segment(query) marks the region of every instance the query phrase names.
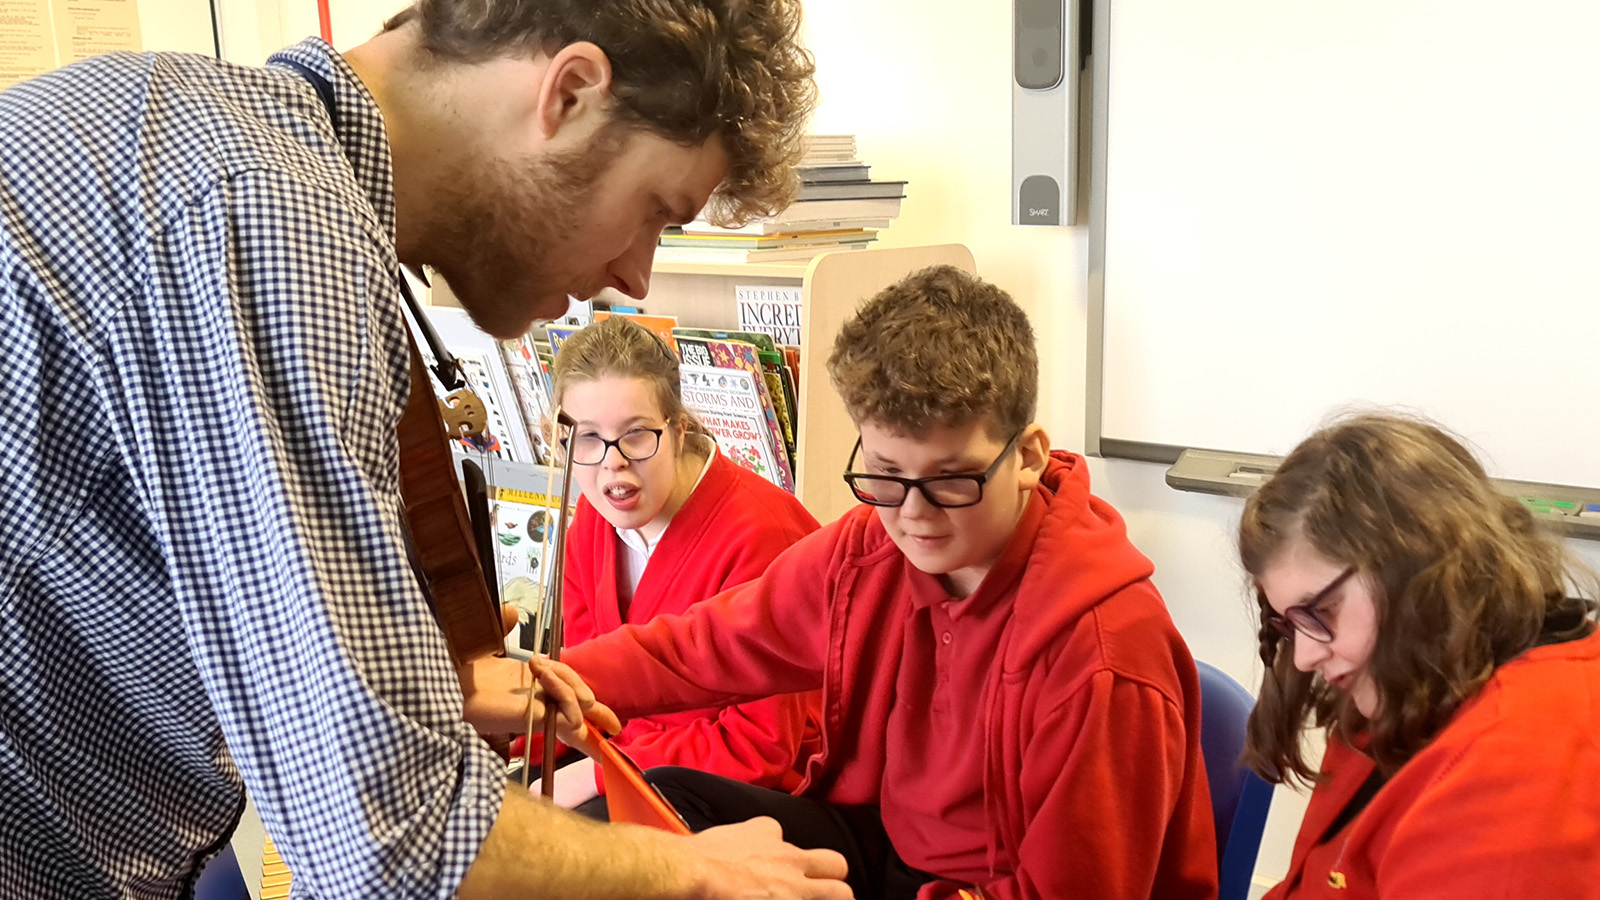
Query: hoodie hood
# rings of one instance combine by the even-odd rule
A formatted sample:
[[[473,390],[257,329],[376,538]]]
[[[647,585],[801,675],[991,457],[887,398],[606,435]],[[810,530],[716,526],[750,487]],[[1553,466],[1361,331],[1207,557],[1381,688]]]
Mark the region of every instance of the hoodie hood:
[[[1023,571],[1014,621],[1022,628],[1010,636],[1002,660],[1004,670],[1013,672],[1030,666],[1046,646],[1071,629],[1080,618],[1119,591],[1152,575],[1154,564],[1128,542],[1124,520],[1108,503],[1092,495],[1086,460],[1081,455],[1059,450],[1053,451],[1031,502],[1046,504],[1036,534],[1023,534],[1021,528],[1013,540],[1031,540],[1032,548]],[[1093,565],[1083,565],[1083,560],[1093,560]]]

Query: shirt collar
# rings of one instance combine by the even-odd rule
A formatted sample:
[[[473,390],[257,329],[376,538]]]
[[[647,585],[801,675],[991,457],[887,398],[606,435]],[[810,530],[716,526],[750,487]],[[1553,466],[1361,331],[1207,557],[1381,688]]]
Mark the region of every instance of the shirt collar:
[[[333,90],[337,113],[332,119],[335,136],[356,179],[366,194],[386,234],[393,238],[395,227],[395,209],[391,151],[381,112],[374,98],[349,64],[331,45],[318,38],[308,39],[278,52],[268,59],[268,66],[292,60],[327,79]],[[316,91],[307,83],[306,89],[316,99]]]

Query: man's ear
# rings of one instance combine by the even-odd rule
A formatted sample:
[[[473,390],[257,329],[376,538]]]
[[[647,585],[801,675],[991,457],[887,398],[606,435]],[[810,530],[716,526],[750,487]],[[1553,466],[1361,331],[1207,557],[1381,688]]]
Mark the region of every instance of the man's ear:
[[[1017,442],[1016,452],[1019,462],[1019,490],[1031,491],[1040,481],[1049,461],[1050,445],[1048,435],[1038,423],[1032,423],[1024,429]]]
[[[610,62],[603,50],[591,42],[576,42],[562,48],[552,56],[540,83],[536,116],[540,136],[546,140],[553,138],[564,126],[581,121],[603,121],[613,100],[610,89],[612,74]]]

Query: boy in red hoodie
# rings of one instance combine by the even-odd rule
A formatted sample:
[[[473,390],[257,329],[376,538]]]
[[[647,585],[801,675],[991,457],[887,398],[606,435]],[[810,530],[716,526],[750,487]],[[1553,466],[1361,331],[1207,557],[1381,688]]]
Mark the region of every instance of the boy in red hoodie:
[[[570,651],[566,659],[619,715],[629,717],[822,688],[824,735],[792,796],[689,770],[654,770],[652,778],[697,828],[769,814],[782,823],[787,841],[845,853],[857,898],[950,897],[962,890],[989,897],[1205,900],[1216,896],[1216,850],[1199,740],[1199,693],[1194,664],[1150,579],[1152,564],[1129,544],[1120,515],[1090,493],[1084,458],[1055,450],[1034,418],[1037,387],[1035,340],[1026,316],[1006,293],[952,267],[916,272],[868,301],[837,336],[828,369],[860,433],[844,476],[863,505],[790,547],[761,577],[676,615],[620,629]]]

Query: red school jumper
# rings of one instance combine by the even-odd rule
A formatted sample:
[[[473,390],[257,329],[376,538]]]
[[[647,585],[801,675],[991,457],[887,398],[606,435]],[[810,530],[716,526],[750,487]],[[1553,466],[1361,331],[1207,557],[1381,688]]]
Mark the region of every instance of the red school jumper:
[[[922,889],[922,898],[944,898],[973,883],[995,899],[1081,897],[1099,900],[1210,900],[1217,892],[1215,841],[1199,741],[1199,690],[1195,666],[1149,577],[1154,567],[1129,544],[1120,515],[1091,493],[1084,458],[1056,451],[1014,534],[977,593],[1009,610],[983,671],[952,674],[957,686],[979,694],[978,716],[959,732],[942,733],[895,716],[898,681],[908,653],[937,660],[937,651],[914,646],[934,578],[912,566],[889,538],[871,507],[859,506],[781,555],[762,577],[677,615],[618,630],[565,657],[605,701],[623,715],[741,700],[822,687],[823,743],[807,763],[800,793],[838,804],[879,804],[894,847],[907,861],[966,856],[975,832],[986,871],[977,879],[942,876]],[[913,788],[886,776],[907,769],[891,761],[908,740],[934,745],[928,765],[940,767],[955,795],[964,786],[976,789],[980,825],[901,819],[922,803],[904,794],[928,788],[925,777]]]
[[[1479,898],[1542,900],[1600,898],[1600,637],[1599,633],[1576,641],[1536,648],[1501,666],[1428,746],[1401,767],[1359,814],[1326,842],[1323,836],[1375,768],[1372,760],[1341,741],[1331,741],[1293,852],[1287,879],[1267,895],[1268,900],[1331,898],[1338,900],[1457,900]],[[1342,876],[1342,889],[1329,882],[1334,872]]]
[[[568,537],[564,598],[565,633],[570,653],[580,644],[629,623],[645,623],[660,615],[681,612],[721,591],[759,576],[780,553],[819,526],[795,496],[731,462],[718,451],[698,485],[672,519],[651,556],[624,616],[617,591],[619,541],[615,528],[582,497]],[[662,765],[687,766],[764,787],[792,790],[799,785],[808,723],[818,720],[816,692],[761,699],[735,705],[708,703],[709,708],[632,718],[613,742],[643,768]]]

